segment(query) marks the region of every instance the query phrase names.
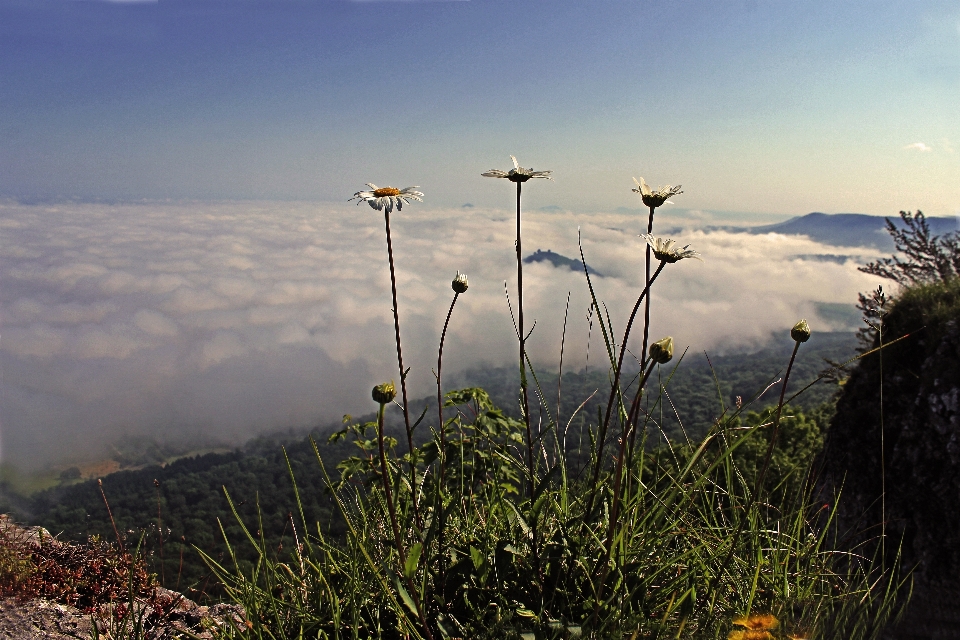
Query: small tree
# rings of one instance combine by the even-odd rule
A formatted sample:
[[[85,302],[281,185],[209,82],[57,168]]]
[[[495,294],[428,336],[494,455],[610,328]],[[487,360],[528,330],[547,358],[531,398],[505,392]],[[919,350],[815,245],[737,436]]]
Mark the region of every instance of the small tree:
[[[889,258],[883,258],[858,269],[863,272],[892,280],[902,287],[946,282],[960,276],[960,231],[939,236],[932,234],[923,213],[919,210],[915,213],[899,211],[902,227],[887,217],[886,222],[887,231],[894,240],[897,253]],[[881,286],[867,294],[859,293],[858,307],[867,325],[857,332],[862,350],[869,350],[875,346],[878,326],[884,313],[884,306],[889,300]]]
[[[940,236],[932,235],[923,213],[919,210],[915,213],[900,211],[900,217],[903,223],[902,227],[893,222],[890,218],[886,218],[887,231],[894,240],[897,252],[904,255],[905,260],[896,255],[889,258],[883,258],[859,268],[859,271],[893,280],[902,286],[945,282],[960,275],[960,233],[956,232]]]

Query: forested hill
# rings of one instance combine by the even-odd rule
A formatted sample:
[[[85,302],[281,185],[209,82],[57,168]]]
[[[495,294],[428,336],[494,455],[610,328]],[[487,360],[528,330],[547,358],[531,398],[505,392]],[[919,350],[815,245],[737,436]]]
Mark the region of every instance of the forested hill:
[[[188,595],[199,598],[208,572],[192,547],[196,546],[221,559],[226,551],[219,525],[223,526],[229,540],[237,545],[243,558],[250,549],[225,497],[225,489],[252,532],[258,531],[258,507],[263,523],[263,529],[273,545],[289,546],[293,541],[288,514],[298,511],[284,449],[301,492],[305,521],[325,523],[325,534],[339,535],[341,521],[327,495],[322,474],[309,438],[282,445],[275,440],[260,440],[232,453],[214,453],[178,460],[168,465],[116,472],[102,478],[102,486],[119,530],[131,546],[141,534],[146,534],[143,543],[158,576],[162,574],[166,587],[197,588]],[[17,515],[66,538],[81,540],[92,534],[109,541],[116,538],[96,479],[41,492],[28,501],[29,512]],[[353,453],[351,444],[327,444],[324,434],[318,434],[322,457],[333,475],[337,461]],[[164,535],[163,569],[160,565],[160,542],[157,534],[158,514]],[[184,557],[181,571],[181,551]],[[297,513],[297,527],[301,521]]]
[[[659,380],[667,390],[664,396],[648,393],[652,414],[661,419],[664,432],[675,438],[682,438],[681,425],[690,437],[701,437],[718,416],[736,404],[739,395],[745,404],[785,374],[793,344],[786,333],[780,340],[773,340],[771,346],[749,354],[712,355],[702,352],[687,352],[681,359],[679,351],[674,360],[659,370]],[[856,334],[845,332],[815,332],[799,351],[789,386],[791,395],[811,383],[829,366],[825,359],[844,361],[856,355]],[[597,366],[588,372],[563,372],[559,408],[560,423],[565,424],[583,401],[588,400],[574,421],[574,426],[584,421],[595,424],[597,407],[606,403],[610,389],[607,369]],[[518,396],[519,378],[516,368],[479,369],[468,371],[457,380],[458,386],[478,386],[484,388],[508,414],[519,416]],[[836,384],[824,380],[810,388],[794,401],[794,405],[805,409],[814,407],[832,398],[837,389]],[[548,405],[551,418],[557,413],[558,379],[556,370],[538,370],[536,377]],[[756,410],[777,402],[781,385],[774,384],[749,409]],[[636,376],[638,366],[627,363],[623,380],[628,381]],[[657,374],[648,389],[656,390]]]

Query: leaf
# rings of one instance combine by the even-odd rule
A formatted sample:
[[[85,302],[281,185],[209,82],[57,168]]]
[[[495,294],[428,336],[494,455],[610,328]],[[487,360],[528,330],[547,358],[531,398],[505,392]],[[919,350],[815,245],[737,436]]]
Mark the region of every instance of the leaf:
[[[483,556],[481,551],[475,547],[471,545],[470,548],[470,553],[475,569],[479,570],[483,564],[485,560]]]
[[[512,501],[506,501],[505,503],[511,510],[511,514],[508,514],[520,527],[526,536],[530,535],[530,528],[516,506]]]
[[[536,502],[545,489],[550,486],[550,481],[557,475],[560,470],[560,464],[558,463],[553,466],[545,476],[544,476],[535,490],[533,496],[533,501]]]
[[[411,579],[416,572],[421,554],[422,550],[422,543],[415,543],[410,548],[407,555],[404,567],[404,574],[406,578]]]
[[[394,576],[394,583],[400,597],[403,602],[413,615],[418,615],[418,611],[414,602],[409,594],[398,578]]]

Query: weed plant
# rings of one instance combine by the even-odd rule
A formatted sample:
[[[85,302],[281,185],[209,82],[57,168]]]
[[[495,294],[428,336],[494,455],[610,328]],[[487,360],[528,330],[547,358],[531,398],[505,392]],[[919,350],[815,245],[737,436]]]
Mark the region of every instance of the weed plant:
[[[748,412],[762,392],[724,409],[702,440],[650,445],[673,369],[673,338],[650,341],[650,290],[661,271],[700,254],[653,235],[654,211],[681,188],[650,189],[641,178],[635,190],[649,209],[645,284],[623,329],[618,333],[585,267],[585,281],[609,365],[607,400],[590,420],[587,457],[572,456],[565,435],[571,420],[559,422],[526,354],[521,262],[521,184],[550,174],[522,168],[515,158],[513,170],[484,173],[515,182],[517,198],[517,332],[520,418],[508,417],[481,388],[442,390],[442,342],[436,372],[439,407],[416,412],[403,405],[406,446],[384,433],[384,412],[398,398],[394,382],[377,385],[371,394],[379,409],[376,421],[348,424],[333,439],[352,439],[359,451],[332,471],[316,456],[348,531],[342,539],[325,537],[322,525],[305,519],[291,469],[301,519],[294,529],[296,545],[287,558],[277,558],[260,522],[241,522],[245,540],[227,540],[229,560],[206,559],[231,598],[245,608],[247,621],[226,635],[258,638],[725,638],[743,640],[818,638],[852,640],[876,638],[887,621],[899,613],[897,595],[905,583],[896,567],[885,570],[870,557],[841,547],[833,520],[835,505],[815,500],[809,467],[782,474],[784,445],[810,453],[819,445],[803,417],[790,410],[787,388],[795,356],[811,333],[804,320],[790,331],[793,349],[781,382],[779,404],[764,412]],[[388,216],[421,192],[371,186],[354,197],[385,213],[391,277],[394,268]],[[639,373],[624,375],[628,346],[635,323],[643,332]],[[398,310],[393,292],[400,387],[405,389]],[[252,545],[258,559],[252,566],[239,560],[235,545]],[[416,447],[411,433],[428,427],[433,437]],[[466,278],[459,274],[452,284],[456,296],[466,294]],[[534,425],[530,407],[538,405],[546,422]],[[444,337],[455,308],[452,303],[444,325]]]

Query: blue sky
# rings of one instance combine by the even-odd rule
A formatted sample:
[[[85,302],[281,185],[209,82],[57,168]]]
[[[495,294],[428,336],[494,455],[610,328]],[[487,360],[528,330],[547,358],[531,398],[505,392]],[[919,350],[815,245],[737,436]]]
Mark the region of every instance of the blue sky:
[[[342,201],[366,182],[423,186],[428,206],[499,205],[502,194],[483,185],[478,172],[508,165],[510,153],[537,169],[553,169],[558,179],[541,203],[583,212],[633,206],[631,176],[685,186],[685,208],[785,214],[854,211],[884,215],[918,207],[933,215],[960,214],[960,10],[953,2],[571,2],[428,2],[188,1],[128,2],[0,0],[0,197],[19,199],[245,199]]]

